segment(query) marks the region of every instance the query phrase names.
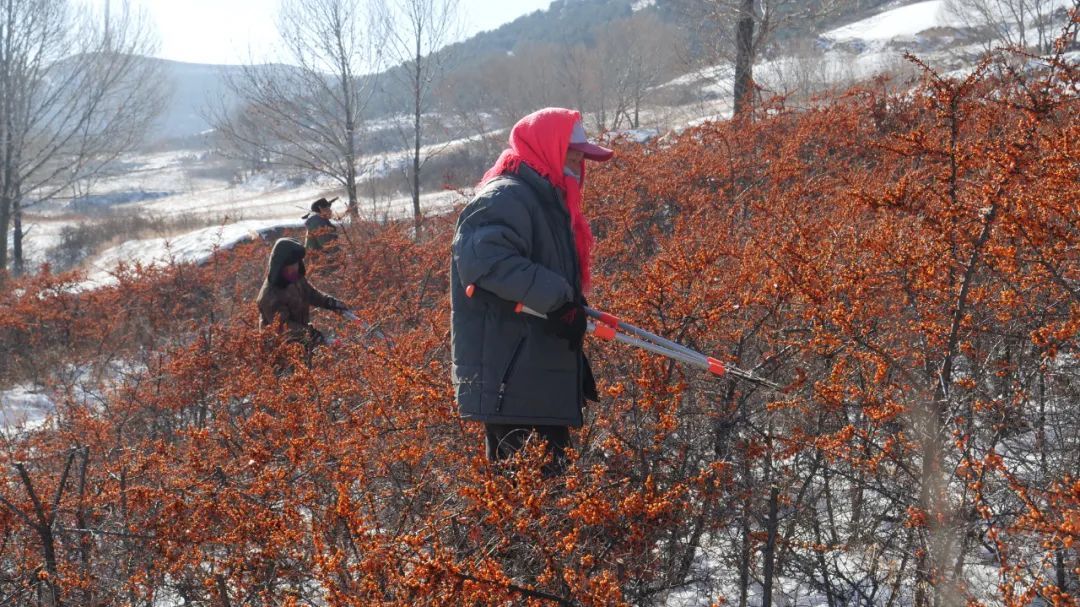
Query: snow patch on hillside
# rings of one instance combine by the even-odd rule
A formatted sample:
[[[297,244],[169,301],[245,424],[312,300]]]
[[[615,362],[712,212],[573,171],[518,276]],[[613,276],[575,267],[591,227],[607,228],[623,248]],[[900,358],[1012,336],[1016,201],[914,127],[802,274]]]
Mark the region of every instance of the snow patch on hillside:
[[[947,9],[945,0],[928,0],[885,11],[871,17],[843,26],[822,34],[822,38],[838,42],[858,40],[871,41],[889,41],[900,38],[909,38],[929,29],[940,27],[964,27],[962,20]]]
[[[253,240],[267,240],[282,229],[303,229],[303,219],[284,219],[245,220],[196,230],[170,238],[157,238],[130,240],[104,251],[93,260],[86,279],[79,285],[78,290],[87,290],[115,284],[117,268],[122,264],[126,267],[137,265],[144,267],[157,267],[172,264],[204,264],[218,251],[231,249],[240,243]],[[400,219],[411,216],[411,198],[395,199],[363,210],[363,214],[373,219]],[[463,198],[455,191],[443,191],[421,195],[421,209],[428,215],[447,212]]]
[[[938,28],[964,29],[982,23],[985,19],[982,15],[965,13],[964,9],[944,0],[927,0],[891,9],[870,17],[832,30],[821,35],[823,39],[838,42],[864,41],[870,43],[884,43],[901,40],[909,40],[926,31]],[[1016,24],[1016,19],[1005,11],[1004,4],[990,3],[989,9],[996,11],[995,19],[1003,23]],[[1074,0],[1050,0],[1045,8],[1049,12],[1068,9]]]
[[[51,398],[35,387],[29,386],[17,386],[8,390],[0,391],[0,429],[11,430],[32,430],[41,426],[55,410],[55,406]]]
[[[176,263],[203,264],[217,251],[230,249],[239,243],[260,238],[279,229],[303,227],[303,222],[298,219],[293,221],[279,220],[248,220],[220,226],[200,229],[172,238],[157,238],[127,241],[105,251],[95,259],[87,278],[80,286],[84,289],[91,289],[112,284],[117,280],[114,275],[119,264],[150,267]]]

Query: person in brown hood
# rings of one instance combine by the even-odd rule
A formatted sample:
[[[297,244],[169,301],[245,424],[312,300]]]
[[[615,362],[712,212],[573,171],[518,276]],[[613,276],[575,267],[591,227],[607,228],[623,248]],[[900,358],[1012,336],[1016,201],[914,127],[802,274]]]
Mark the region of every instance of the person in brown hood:
[[[286,335],[286,341],[303,343],[308,349],[325,342],[324,335],[310,324],[310,307],[314,306],[337,312],[348,311],[348,305],[322,292],[310,284],[305,277],[306,270],[304,264],[305,246],[297,240],[286,238],[276,240],[270,256],[267,275],[256,300],[260,315],[260,326],[264,328],[274,328]]]

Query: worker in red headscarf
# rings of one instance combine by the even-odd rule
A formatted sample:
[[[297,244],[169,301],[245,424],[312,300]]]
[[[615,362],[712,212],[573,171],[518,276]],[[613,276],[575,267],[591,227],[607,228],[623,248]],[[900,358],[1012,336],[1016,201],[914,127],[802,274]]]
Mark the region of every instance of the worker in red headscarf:
[[[581,347],[586,328],[584,294],[589,288],[593,237],[581,207],[586,160],[607,161],[614,151],[588,142],[579,112],[560,108],[546,108],[522,118],[511,131],[509,146],[484,176],[474,199],[463,209],[457,224],[451,269],[453,378],[461,417],[485,423],[487,456],[494,461],[509,458],[533,437],[543,438],[553,459],[545,471],[561,471],[564,450],[570,443],[569,427],[581,427],[584,399],[596,400],[596,384]],[[515,312],[516,301],[547,315],[547,320]],[[476,287],[471,297],[465,291],[470,284]]]

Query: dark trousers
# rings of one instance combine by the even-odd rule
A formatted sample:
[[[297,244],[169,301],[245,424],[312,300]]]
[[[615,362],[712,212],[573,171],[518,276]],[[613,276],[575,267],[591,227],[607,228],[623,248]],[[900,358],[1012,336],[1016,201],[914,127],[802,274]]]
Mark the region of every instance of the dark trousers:
[[[545,477],[561,474],[565,466],[565,450],[571,445],[569,428],[565,426],[549,426],[543,425],[531,426],[485,423],[486,434],[485,439],[487,456],[490,461],[497,462],[506,460],[522,449],[531,440],[546,440],[548,453],[552,455],[552,462],[544,466]]]

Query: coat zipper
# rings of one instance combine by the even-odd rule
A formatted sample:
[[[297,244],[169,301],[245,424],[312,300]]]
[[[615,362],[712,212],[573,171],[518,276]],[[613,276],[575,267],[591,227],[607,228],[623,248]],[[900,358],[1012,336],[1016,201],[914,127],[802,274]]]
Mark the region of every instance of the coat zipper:
[[[507,385],[526,338],[522,336],[516,346],[511,356],[510,360],[504,373],[499,387],[497,400],[496,413],[501,413],[502,407],[504,401]]]

